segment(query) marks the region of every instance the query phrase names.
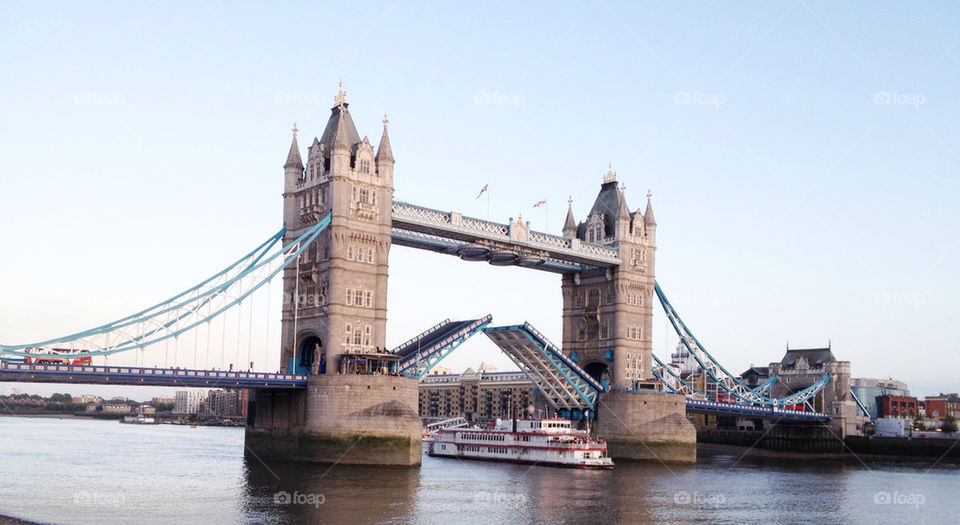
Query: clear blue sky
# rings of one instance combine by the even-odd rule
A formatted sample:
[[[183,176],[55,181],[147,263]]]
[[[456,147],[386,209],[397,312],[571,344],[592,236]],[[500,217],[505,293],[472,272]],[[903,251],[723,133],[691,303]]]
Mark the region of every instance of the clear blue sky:
[[[657,278],[700,340],[734,371],[780,359],[787,341],[796,347],[832,344],[838,358],[850,360],[857,377],[894,377],[908,382],[915,395],[960,390],[958,243],[960,180],[960,6],[952,2],[897,4],[815,2],[663,3],[612,2],[435,4],[407,2],[268,5],[205,2],[129,3],[0,2],[0,290],[0,342],[28,342],[91,326],[168,296],[216,270],[280,228],[283,168],[293,121],[301,128],[301,145],[321,133],[341,77],[358,129],[377,143],[383,113],[389,113],[396,168],[396,199],[486,217],[486,200],[474,198],[484,183],[490,186],[490,217],[503,222],[522,213],[538,229],[559,230],[570,194],[578,220],[582,220],[611,161],[632,208],[643,207],[646,190],[653,190],[658,229]],[[391,254],[389,343],[396,344],[440,320],[492,313],[497,323],[529,321],[560,342],[559,276],[498,268],[395,246]],[[509,361],[479,337],[443,363],[457,370],[486,360],[506,368]],[[677,342],[656,318],[654,349],[663,357]],[[530,207],[539,199],[549,200],[549,213]]]

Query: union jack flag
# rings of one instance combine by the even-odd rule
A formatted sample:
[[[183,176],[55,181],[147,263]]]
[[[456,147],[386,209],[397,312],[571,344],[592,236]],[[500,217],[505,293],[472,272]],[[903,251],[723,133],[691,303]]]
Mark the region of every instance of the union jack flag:
[[[480,191],[476,198],[479,198],[482,194],[488,190],[488,184],[485,184],[481,190]]]
[[[546,204],[548,202],[545,200],[541,200],[539,201],[533,205],[534,208],[539,207]]]

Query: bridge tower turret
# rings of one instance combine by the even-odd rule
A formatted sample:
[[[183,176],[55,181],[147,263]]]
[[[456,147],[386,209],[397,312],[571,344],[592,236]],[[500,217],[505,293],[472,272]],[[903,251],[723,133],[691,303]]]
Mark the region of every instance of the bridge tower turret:
[[[595,268],[578,273],[564,275],[562,284],[563,304],[563,351],[592,375],[613,390],[632,389],[641,381],[651,378],[652,328],[652,297],[654,286],[655,224],[649,195],[646,213],[629,211],[622,186],[618,183],[612,167],[603,180],[600,191],[585,221],[575,228],[565,227],[564,235],[569,230],[582,242],[617,247],[622,262],[620,266],[610,270]],[[572,222],[572,208],[567,218]]]
[[[300,157],[294,140],[285,169],[286,179],[285,208],[286,240],[291,241],[332,210],[332,223],[300,257],[284,271],[284,302],[282,328],[281,369],[287,372],[322,374],[338,373],[340,354],[374,354],[385,347],[387,264],[391,242],[391,211],[393,188],[393,158],[386,132],[381,140],[380,154],[376,156],[369,139],[359,137],[342,88],[336,96],[326,127],[320,139],[315,138],[309,149],[306,171],[300,166],[297,179],[293,180]]]
[[[282,372],[307,375],[306,388],[286,391],[256,389],[251,396],[246,434],[246,450],[261,460],[276,459],[328,463],[418,466],[421,460],[421,423],[417,414],[418,380],[396,374],[399,358],[384,350],[387,307],[388,258],[391,245],[394,160],[384,118],[384,132],[376,153],[367,137],[359,137],[342,88],[337,94],[323,134],[310,145],[304,167],[295,136],[285,166],[284,204],[285,244],[290,242],[331,213],[331,223],[283,273],[284,297],[281,326],[281,364]]]

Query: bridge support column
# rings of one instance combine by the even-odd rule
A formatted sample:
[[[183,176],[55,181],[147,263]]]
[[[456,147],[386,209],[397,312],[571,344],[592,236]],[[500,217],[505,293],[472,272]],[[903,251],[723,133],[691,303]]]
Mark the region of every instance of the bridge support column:
[[[249,453],[263,460],[287,460],[326,463],[404,466],[418,466],[421,462],[421,423],[416,410],[418,399],[418,380],[409,378],[385,375],[319,375],[310,377],[306,391],[275,392],[257,391],[246,432],[246,447]]]
[[[655,393],[610,392],[601,395],[598,405],[596,432],[598,437],[607,441],[609,453],[612,458],[672,463],[694,463],[696,459],[696,428],[686,418],[685,398],[681,395]]]

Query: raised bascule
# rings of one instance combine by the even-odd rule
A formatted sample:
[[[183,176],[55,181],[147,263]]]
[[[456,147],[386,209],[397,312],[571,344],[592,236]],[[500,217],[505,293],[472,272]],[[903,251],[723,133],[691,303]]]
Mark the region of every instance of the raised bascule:
[[[624,190],[611,168],[603,179],[598,195],[583,221],[576,221],[571,199],[561,236],[534,231],[521,219],[497,223],[393,200],[395,162],[385,116],[378,147],[359,135],[341,88],[321,136],[312,140],[303,162],[296,127],[284,167],[282,230],[238,261],[189,290],[131,316],[75,334],[28,345],[0,346],[0,380],[235,387],[252,388],[245,449],[259,458],[353,464],[420,465],[422,425],[417,413],[419,380],[470,336],[483,332],[524,372],[551,406],[564,417],[596,419],[595,432],[607,441],[613,458],[652,459],[670,462],[695,461],[696,431],[686,412],[712,412],[803,421],[827,421],[826,405],[818,411],[791,410],[821,392],[831,380],[830,374],[804,376],[810,385],[788,391],[774,386],[776,378],[751,389],[726,371],[684,325],[655,280],[656,228],[650,192],[644,210],[628,208]],[[557,346],[528,323],[492,327],[492,317],[441,322],[392,350],[386,347],[388,260],[393,244],[504,266],[516,266],[559,274],[562,294],[562,345]],[[281,373],[92,365],[91,358],[164,346],[164,355],[182,336],[241,304],[247,297],[282,273],[284,296],[280,340]],[[686,348],[727,399],[711,399],[652,353],[652,321],[656,297]],[[836,380],[830,406],[846,415],[843,380]],[[83,347],[81,361],[62,357]]]

